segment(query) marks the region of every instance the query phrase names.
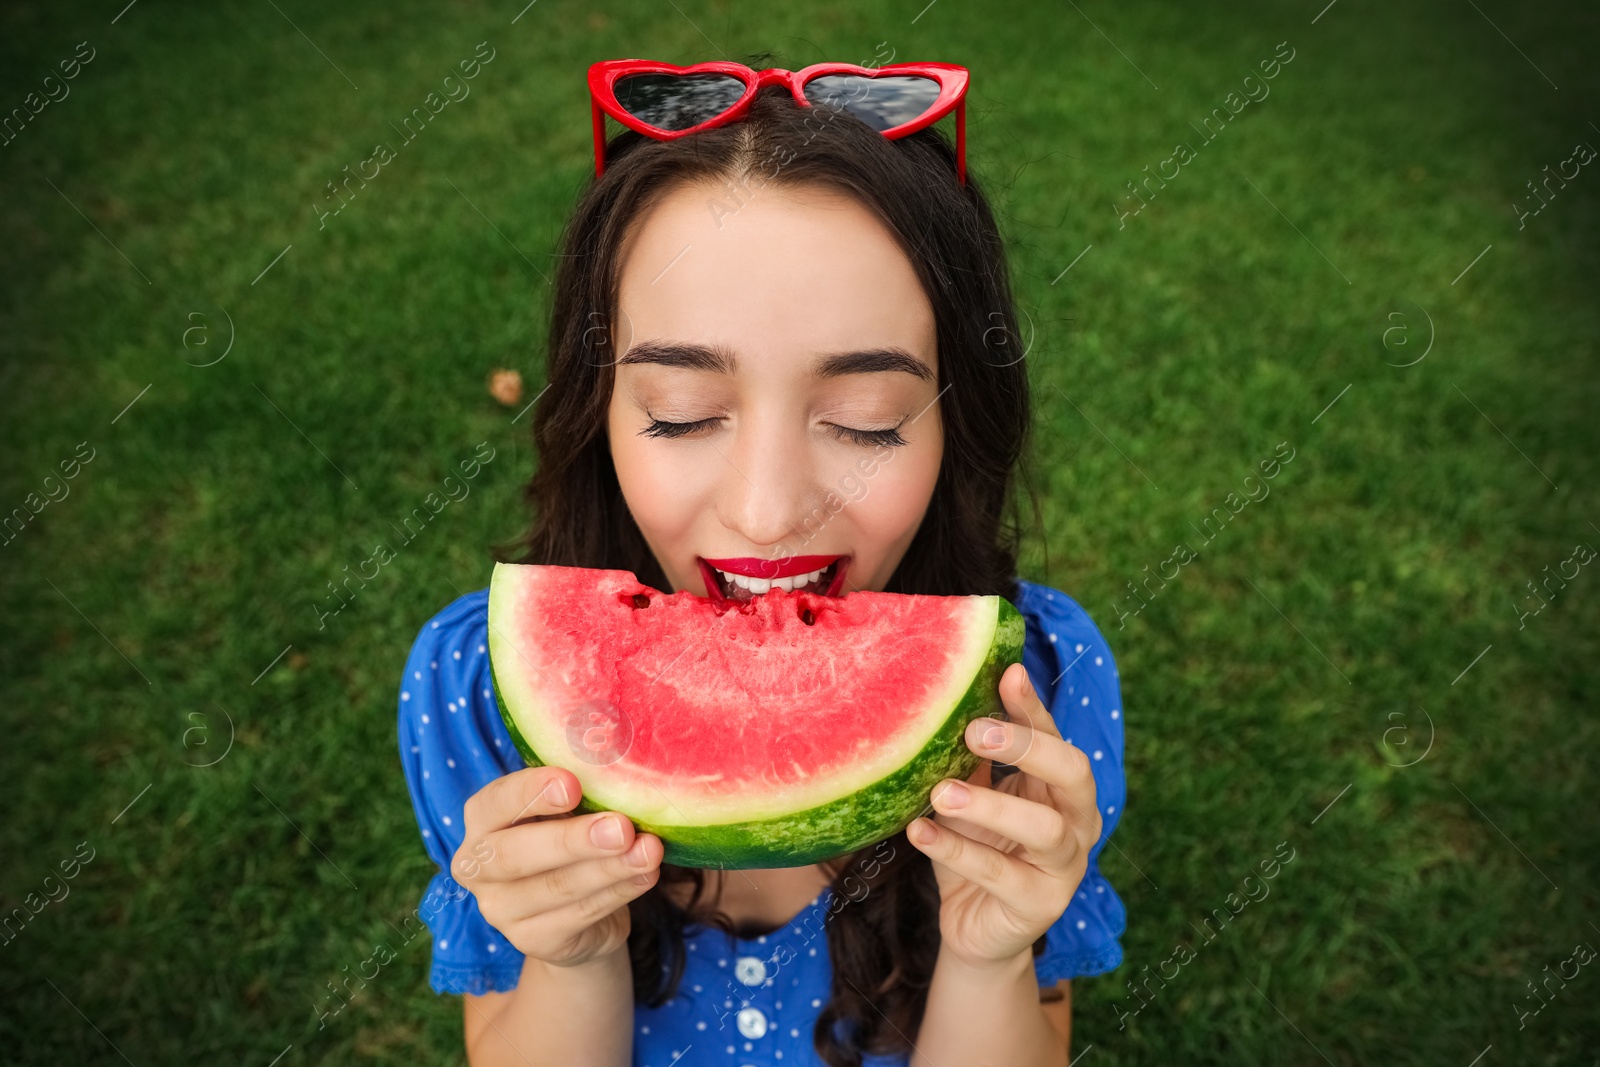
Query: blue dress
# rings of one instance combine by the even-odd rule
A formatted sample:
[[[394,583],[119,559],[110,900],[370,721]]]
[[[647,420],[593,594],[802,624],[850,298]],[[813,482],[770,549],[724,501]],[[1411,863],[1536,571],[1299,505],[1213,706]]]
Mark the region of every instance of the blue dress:
[[[430,985],[435,992],[457,994],[512,990],[518,982],[524,957],[480,915],[475,898],[449,875],[450,860],[462,842],[464,802],[492,779],[525,767],[496,707],[487,652],[487,589],[462,596],[424,625],[411,650],[399,692],[398,738],[400,756],[425,849],[438,867],[417,910],[432,935]],[[765,936],[735,939],[716,927],[686,928],[686,967],[677,994],[659,1008],[635,1007],[634,1067],[725,1064],[729,1067],[808,1067],[822,1064],[812,1045],[813,1025],[830,994],[831,969],[824,923],[835,896],[827,887],[785,927]],[[1098,867],[1098,857],[1118,823],[1125,795],[1120,687],[1112,654],[1095,623],[1075,600],[1056,590],[1021,580],[1017,607],[1027,621],[1023,665],[1066,739],[1089,755],[1103,817],[1103,835],[1092,849],[1083,882],[1064,914],[1047,930],[1047,951],[1034,959],[1039,985],[1052,987],[1058,979],[1101,974],[1120,964],[1126,910]],[[865,1067],[898,1067],[909,1057],[867,1057]]]

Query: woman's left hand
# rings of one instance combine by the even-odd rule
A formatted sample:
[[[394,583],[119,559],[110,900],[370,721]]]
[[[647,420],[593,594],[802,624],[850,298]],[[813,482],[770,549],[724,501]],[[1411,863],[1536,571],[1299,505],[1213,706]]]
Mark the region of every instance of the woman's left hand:
[[[940,920],[943,947],[965,962],[979,966],[1003,963],[1025,952],[1064,911],[1085,874],[1090,849],[1099,838],[1102,826],[1090,764],[1085,754],[1065,741],[1020,664],[1012,664],[1000,678],[999,693],[1012,721],[983,717],[969,723],[964,739],[976,754],[1019,768],[992,786],[946,778],[932,789],[933,819],[919,817],[906,828],[909,842],[931,858],[942,897]],[[997,728],[1004,734],[998,745],[988,744],[988,734]],[[928,842],[917,839],[925,827],[934,831]],[[972,778],[982,777],[987,767],[980,767]]]

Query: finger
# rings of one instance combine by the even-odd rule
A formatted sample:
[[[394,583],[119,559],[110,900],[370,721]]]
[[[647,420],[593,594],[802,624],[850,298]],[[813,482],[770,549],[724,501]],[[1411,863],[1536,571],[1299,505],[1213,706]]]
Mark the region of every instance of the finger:
[[[528,908],[538,911],[554,911],[584,900],[618,883],[649,875],[659,868],[664,850],[661,840],[653,835],[639,834],[629,849],[620,854],[585,860],[552,869],[528,879],[515,888],[520,892],[526,887]]]
[[[1031,864],[929,819],[919,817],[908,826],[907,836],[912,844],[933,859],[992,894],[1018,914],[1032,916],[1038,911],[1038,902],[1052,900],[1055,894],[1051,890],[1057,880]],[[923,827],[932,827],[932,838],[923,842]]]
[[[1028,859],[1042,869],[1059,869],[1069,867],[1080,850],[1073,822],[1062,812],[1045,803],[946,778],[932,791],[932,803],[941,816],[951,817],[1017,843],[1025,850]]]
[[[567,812],[581,797],[581,787],[571,772],[556,767],[539,766],[521,769],[496,779],[471,796],[464,805],[463,818],[470,837],[474,832],[479,836],[508,827],[522,819]]]
[[[1060,737],[1060,732],[1054,718],[1036,691],[1031,678],[1022,664],[1018,663],[1009,666],[1003,674],[998,687],[1002,702],[1013,722],[1020,722],[1042,733]]]
[[[530,942],[559,944],[647,891],[657,881],[660,871],[658,866],[643,873],[618,880],[581,899],[522,921],[519,926]]]
[[[635,843],[636,831],[630,820],[618,812],[601,812],[594,814],[538,823],[517,825],[486,835],[472,857],[482,861],[479,870],[466,869],[468,876],[500,881],[522,879],[591,859],[621,855]]]
[[[966,735],[968,745],[977,754],[1009,765],[1055,788],[1068,809],[1089,823],[1095,819],[1095,785],[1089,759],[1086,754],[1057,735],[1044,733],[1022,723],[1009,723],[990,718],[978,718],[968,724]]]

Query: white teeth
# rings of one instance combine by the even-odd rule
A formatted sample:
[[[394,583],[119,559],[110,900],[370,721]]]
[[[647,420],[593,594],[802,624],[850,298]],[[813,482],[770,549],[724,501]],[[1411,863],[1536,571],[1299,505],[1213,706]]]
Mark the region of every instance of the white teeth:
[[[820,580],[830,567],[824,567],[806,574],[774,579],[762,579],[715,569],[717,573],[731,590],[735,588],[748,591],[752,596],[764,594],[775,587],[786,592],[798,591],[823,592]]]

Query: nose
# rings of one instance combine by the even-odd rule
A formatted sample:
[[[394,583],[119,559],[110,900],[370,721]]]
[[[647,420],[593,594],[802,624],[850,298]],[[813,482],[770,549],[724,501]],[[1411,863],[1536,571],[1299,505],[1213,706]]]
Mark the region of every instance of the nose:
[[[813,536],[826,510],[821,508],[815,461],[803,427],[796,429],[779,418],[746,419],[734,436],[718,499],[718,519],[760,554],[779,557],[798,553],[798,544]]]

